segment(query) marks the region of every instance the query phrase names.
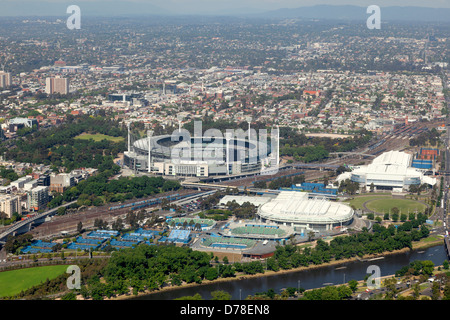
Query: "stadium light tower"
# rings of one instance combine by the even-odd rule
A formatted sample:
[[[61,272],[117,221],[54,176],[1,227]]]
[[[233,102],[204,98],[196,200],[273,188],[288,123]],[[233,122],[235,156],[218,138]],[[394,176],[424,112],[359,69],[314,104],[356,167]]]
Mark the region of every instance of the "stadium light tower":
[[[178,114],[177,116],[178,124],[178,131],[181,132],[181,124],[184,117],[182,115]]]
[[[148,173],[151,173],[151,137],[153,133],[153,130],[147,130],[148,142],[148,166],[147,164],[148,169]]]
[[[225,134],[226,142],[226,172],[228,176],[229,174],[229,145],[231,138],[231,134],[230,132],[226,132]]]
[[[252,118],[250,116],[247,120],[248,124],[248,140],[250,143],[251,135],[251,122]]]
[[[279,142],[280,140],[280,136],[279,125],[277,125],[277,156],[276,154],[277,160],[276,164],[277,168],[279,164],[280,146]]]
[[[128,152],[131,152],[131,139],[130,130],[131,122],[129,122],[127,123],[128,139]]]

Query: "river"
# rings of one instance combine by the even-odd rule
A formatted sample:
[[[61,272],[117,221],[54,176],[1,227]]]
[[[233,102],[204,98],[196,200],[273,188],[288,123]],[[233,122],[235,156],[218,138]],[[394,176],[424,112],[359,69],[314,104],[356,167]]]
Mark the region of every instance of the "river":
[[[345,283],[351,280],[363,280],[367,273],[373,274],[367,271],[368,266],[375,265],[380,267],[381,277],[392,275],[401,268],[416,260],[430,260],[436,265],[441,265],[447,259],[444,246],[440,245],[426,249],[410,251],[410,252],[388,255],[382,259],[378,259],[364,262],[360,261],[349,262],[341,265],[329,266],[308,270],[298,271],[255,278],[224,282],[220,282],[204,285],[177,289],[136,297],[130,299],[137,300],[170,300],[184,296],[191,296],[198,292],[205,299],[211,299],[210,291],[222,290],[231,294],[233,300],[245,299],[249,295],[253,295],[258,292],[262,292],[272,289],[278,294],[282,288],[291,287],[309,289],[330,285],[337,285]]]

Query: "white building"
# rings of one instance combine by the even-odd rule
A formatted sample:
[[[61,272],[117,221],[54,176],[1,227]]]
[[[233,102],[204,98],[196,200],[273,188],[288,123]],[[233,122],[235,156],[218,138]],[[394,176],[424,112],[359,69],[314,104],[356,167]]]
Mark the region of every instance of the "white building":
[[[361,186],[365,186],[369,190],[372,183],[376,189],[392,190],[395,191],[400,192],[404,190],[408,190],[410,185],[415,185],[424,184],[435,185],[436,179],[429,176],[425,176],[422,170],[411,167],[412,159],[412,155],[404,152],[396,151],[389,151],[375,158],[371,164],[357,167],[354,167],[352,171],[343,173],[337,177],[337,181],[339,182],[343,180],[350,179],[355,182],[359,182]]]
[[[10,185],[10,186],[20,190],[24,189],[25,184],[32,180],[32,176],[27,175],[27,176],[22,177],[16,180],[11,182]]]
[[[37,211],[45,208],[48,202],[49,198],[49,193],[48,195],[49,187],[45,186],[39,186],[35,188],[34,188],[29,191],[28,192],[27,197],[27,201],[28,209],[30,210]]]
[[[320,197],[310,198],[309,194],[305,192],[289,191],[281,191],[275,198],[267,202],[259,207],[257,214],[264,222],[271,223],[271,222],[288,226],[299,228],[304,231],[311,230],[331,230],[336,227],[350,224],[353,220],[354,211],[350,206],[337,202],[332,201],[324,197]]]
[[[45,92],[48,94],[60,93],[61,94],[68,94],[69,92],[69,80],[66,78],[62,78],[57,76],[57,77],[46,78],[46,85]]]
[[[6,88],[10,86],[11,86],[11,74],[9,73],[3,72],[5,71],[0,71],[0,88]]]
[[[0,195],[0,212],[1,212],[5,213],[7,218],[11,218],[14,213],[18,213],[20,216],[22,213],[22,209],[19,196],[6,195],[2,195],[1,197]]]

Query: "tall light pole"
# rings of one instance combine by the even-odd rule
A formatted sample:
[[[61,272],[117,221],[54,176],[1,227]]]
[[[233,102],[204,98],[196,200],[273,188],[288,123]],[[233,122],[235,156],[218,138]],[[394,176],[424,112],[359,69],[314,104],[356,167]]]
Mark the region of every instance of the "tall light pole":
[[[131,141],[130,130],[131,122],[129,122],[127,123],[128,139],[128,152],[131,152]]]
[[[148,173],[151,173],[151,137],[153,133],[152,129],[147,131],[148,139]]]
[[[229,145],[231,137],[231,133],[227,132],[225,133],[226,141],[226,172],[228,176],[229,174]]]

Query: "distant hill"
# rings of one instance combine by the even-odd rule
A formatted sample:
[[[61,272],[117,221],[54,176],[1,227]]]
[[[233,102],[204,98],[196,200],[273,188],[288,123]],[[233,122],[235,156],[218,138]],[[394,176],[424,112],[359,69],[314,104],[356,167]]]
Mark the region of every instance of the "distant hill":
[[[125,0],[82,1],[70,0],[46,1],[28,0],[0,1],[0,16],[26,16],[45,17],[55,16],[63,18],[67,17],[66,9],[70,4],[80,5],[82,16],[156,16],[180,16],[185,14],[182,9],[175,8],[165,9],[143,1],[137,2]],[[237,7],[230,4],[228,8],[218,9],[212,1],[209,6],[206,6],[195,15],[206,16],[238,17],[282,19],[289,18],[312,19],[345,20],[366,20],[370,15],[366,13],[367,7],[348,5],[321,5],[293,8],[283,8],[264,12],[262,8],[248,7]],[[388,7],[381,7],[381,19],[385,21],[441,21],[450,22],[450,8],[431,8],[407,6],[403,7],[392,6]],[[187,15],[194,15],[194,7]]]
[[[262,17],[275,18],[293,18],[316,19],[349,20],[365,20],[371,15],[366,13],[367,7],[354,6],[350,5],[335,6],[327,5],[318,5],[314,6],[293,8],[286,8],[265,12],[258,15]],[[431,8],[407,6],[403,7],[398,6],[384,7],[380,6],[381,20],[390,21],[435,21],[450,22],[450,8]]]
[[[92,1],[93,2],[85,1],[81,2],[64,0],[56,2],[52,2],[31,0],[17,0],[15,1],[4,1],[0,2],[0,16],[45,16],[49,17],[52,16],[67,17],[66,9],[70,5],[79,5],[82,16],[110,16],[133,15],[164,15],[168,13],[167,11],[154,5],[148,3],[142,2],[137,3],[128,1],[118,0]]]

